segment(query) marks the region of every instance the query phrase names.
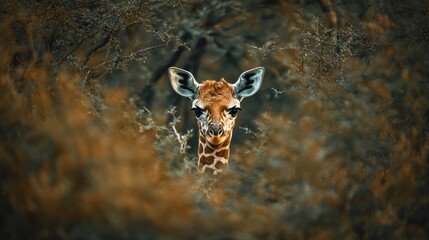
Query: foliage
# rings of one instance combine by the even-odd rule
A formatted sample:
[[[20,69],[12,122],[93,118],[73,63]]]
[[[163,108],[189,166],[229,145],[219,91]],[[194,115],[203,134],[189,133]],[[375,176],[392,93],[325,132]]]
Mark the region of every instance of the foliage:
[[[298,2],[259,1],[250,3],[239,1],[104,1],[2,2],[0,21],[3,31],[0,50],[0,235],[2,239],[96,239],[100,238],[143,239],[425,239],[429,236],[428,168],[429,152],[429,99],[427,42],[428,4],[414,0],[406,4],[391,1],[352,3],[342,1]],[[260,94],[244,100],[233,138],[232,155],[228,169],[218,176],[199,174],[195,168],[195,128],[186,104],[172,94],[164,70],[172,64],[182,66],[198,75],[217,78],[223,76],[233,81],[236,74],[256,65],[265,65],[267,72]]]

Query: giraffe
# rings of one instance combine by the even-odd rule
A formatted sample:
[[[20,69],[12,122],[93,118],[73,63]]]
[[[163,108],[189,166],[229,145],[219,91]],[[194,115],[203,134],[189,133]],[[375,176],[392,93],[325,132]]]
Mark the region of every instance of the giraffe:
[[[257,67],[249,70],[242,73],[234,84],[229,83],[222,77],[220,81],[208,80],[198,84],[191,72],[175,67],[170,67],[168,71],[170,81],[173,88],[179,95],[190,98],[192,102],[191,110],[194,111],[197,120],[199,131],[198,158],[197,168],[202,174],[206,170],[212,170],[214,175],[223,171],[223,167],[228,164],[232,134],[238,111],[241,111],[240,104],[244,97],[248,97],[256,93],[259,89],[261,85],[265,71],[263,67]]]

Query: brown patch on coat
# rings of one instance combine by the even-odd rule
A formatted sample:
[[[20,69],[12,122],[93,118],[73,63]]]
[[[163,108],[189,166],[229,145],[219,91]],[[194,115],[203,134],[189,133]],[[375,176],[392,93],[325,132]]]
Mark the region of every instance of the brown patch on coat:
[[[214,149],[211,148],[207,146],[204,150],[204,151],[206,154],[210,154],[214,152]]]
[[[222,150],[216,153],[216,156],[226,158],[224,159],[228,159],[229,155],[229,149],[225,149],[223,150]]]
[[[222,167],[226,164],[223,164],[223,163],[219,161],[215,164],[215,168],[218,169],[222,169]]]
[[[210,157],[202,157],[200,158],[200,162],[205,165],[209,165],[212,164],[215,158],[212,156],[208,156]]]

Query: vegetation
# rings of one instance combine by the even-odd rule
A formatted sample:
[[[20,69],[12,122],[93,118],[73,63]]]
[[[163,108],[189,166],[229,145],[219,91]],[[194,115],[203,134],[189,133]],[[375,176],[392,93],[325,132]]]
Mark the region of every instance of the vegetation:
[[[0,192],[0,239],[322,239],[429,239],[429,81],[429,4],[423,1],[311,1],[198,1],[160,0],[94,1],[0,1]],[[229,168],[219,176],[203,175],[196,172],[196,123],[189,111],[190,104],[175,94],[169,85],[166,69],[173,65],[190,70],[199,80],[224,78],[233,83],[242,71],[261,65],[267,69],[261,91],[243,102],[234,134]]]

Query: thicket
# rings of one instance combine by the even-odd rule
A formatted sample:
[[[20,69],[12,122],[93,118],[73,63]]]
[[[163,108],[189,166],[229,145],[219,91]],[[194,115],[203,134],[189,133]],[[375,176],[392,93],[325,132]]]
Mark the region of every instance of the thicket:
[[[239,1],[105,1],[28,1],[0,3],[0,57],[0,235],[2,239],[208,239],[427,239],[429,235],[428,171],[429,149],[429,109],[428,4],[422,1],[401,2],[373,1],[358,3],[343,1],[257,1],[250,3]],[[261,91],[255,96],[244,100],[235,131],[229,168],[219,176],[201,175],[195,170],[195,122],[189,112],[190,104],[174,94],[167,81],[166,70],[171,64],[188,69],[199,79],[226,77],[232,83],[242,71],[258,65],[265,66],[267,72]]]

